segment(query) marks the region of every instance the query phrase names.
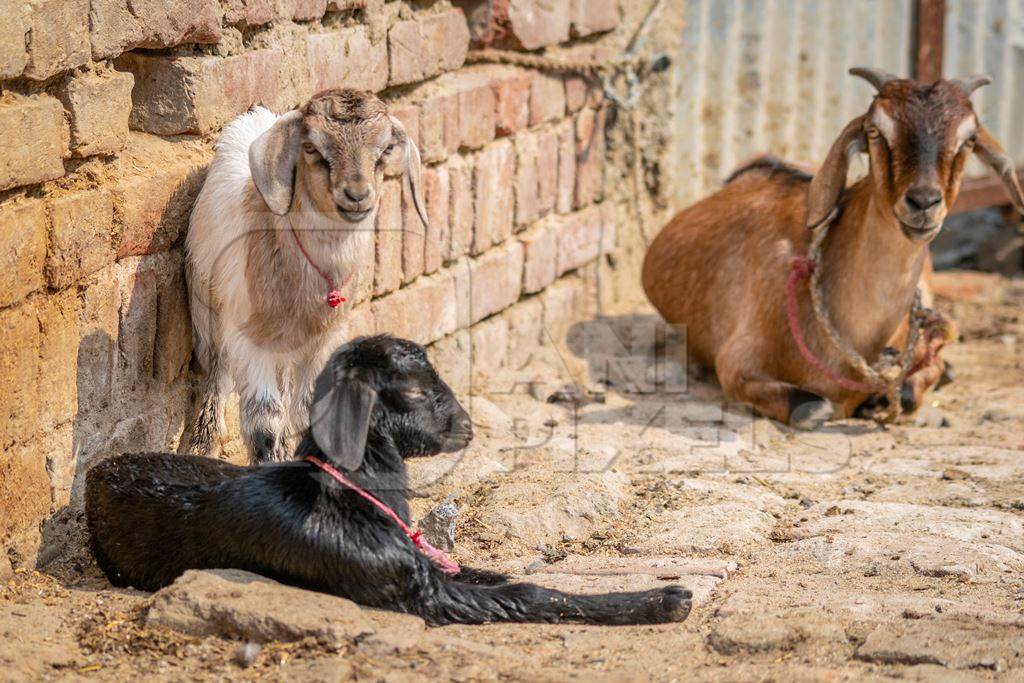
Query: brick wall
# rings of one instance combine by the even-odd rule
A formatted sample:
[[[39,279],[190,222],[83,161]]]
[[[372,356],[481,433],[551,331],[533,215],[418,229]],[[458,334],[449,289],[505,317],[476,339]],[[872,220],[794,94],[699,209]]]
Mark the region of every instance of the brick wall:
[[[365,254],[364,289],[345,320],[351,334],[389,331],[428,344],[442,369],[461,390],[469,380],[468,349],[480,368],[522,363],[530,346],[555,336],[588,307],[588,288],[603,253],[616,252],[621,215],[604,180],[627,165],[606,155],[606,108],[599,91],[583,81],[509,67],[464,65],[471,39],[515,49],[600,45],[621,22],[618,0],[465,0],[453,3],[359,0],[168,0],[144,4],[142,14],[130,0],[37,0],[6,12],[0,47],[0,431],[0,542],[15,563],[45,560],[59,546],[62,525],[80,509],[82,474],[94,460],[130,449],[175,450],[191,408],[190,335],[180,244],[220,127],[256,103],[284,112],[323,87],[353,86],[380,93],[421,147],[430,231],[425,235],[398,177],[385,181],[374,254]]]

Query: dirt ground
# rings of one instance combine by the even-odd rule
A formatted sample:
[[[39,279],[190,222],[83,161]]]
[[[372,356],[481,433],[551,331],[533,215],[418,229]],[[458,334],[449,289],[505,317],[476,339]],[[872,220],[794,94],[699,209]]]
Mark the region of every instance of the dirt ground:
[[[579,591],[627,590],[677,583],[694,589],[696,604],[686,623],[657,626],[495,625],[427,628],[411,617],[355,609],[344,601],[258,582],[240,584],[223,595],[209,588],[184,598],[110,589],[83,548],[38,572],[22,571],[0,588],[0,679],[132,679],[461,680],[1024,680],[1024,296],[1024,282],[987,275],[957,274],[940,276],[940,305],[957,320],[964,340],[948,351],[957,380],[933,395],[920,414],[888,429],[860,419],[837,422],[814,434],[797,433],[722,402],[717,387],[687,375],[676,360],[678,340],[660,330],[652,314],[639,309],[573,326],[565,343],[546,344],[519,370],[476,380],[470,407],[479,437],[465,453],[412,462],[417,516],[448,498],[458,505],[454,556],[466,563],[501,569],[550,586]],[[154,618],[156,599],[195,616],[213,635]],[[302,621],[319,609],[338,614],[339,625],[303,630]]]

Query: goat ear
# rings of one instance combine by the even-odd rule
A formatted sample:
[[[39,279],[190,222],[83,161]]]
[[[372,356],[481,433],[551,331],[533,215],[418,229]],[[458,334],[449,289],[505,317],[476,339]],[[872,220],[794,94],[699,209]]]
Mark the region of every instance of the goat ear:
[[[289,209],[292,201],[295,169],[300,147],[302,115],[297,109],[280,117],[273,126],[251,143],[249,150],[249,160],[251,173],[256,187],[269,208],[275,215],[284,215]]]
[[[377,397],[376,391],[363,381],[351,377],[336,383],[332,372],[324,371],[318,379],[314,394],[314,402],[310,411],[310,427],[314,441],[323,453],[334,463],[349,471],[357,470],[363,462],[371,413]]]
[[[860,116],[849,122],[832,145],[824,161],[812,180],[808,192],[808,210],[806,223],[809,228],[816,228],[833,215],[845,185],[850,161],[855,154],[864,151],[866,144],[863,128],[864,116]]]
[[[1012,161],[992,134],[984,126],[979,126],[974,149],[975,154],[999,176],[1005,187],[1016,210],[1024,215],[1024,196]]]
[[[428,228],[428,221],[420,188],[421,184],[420,180],[421,162],[420,154],[417,146],[407,134],[403,125],[395,116],[389,116],[397,142],[402,144],[404,152],[405,175],[408,181],[414,205],[424,228]]]

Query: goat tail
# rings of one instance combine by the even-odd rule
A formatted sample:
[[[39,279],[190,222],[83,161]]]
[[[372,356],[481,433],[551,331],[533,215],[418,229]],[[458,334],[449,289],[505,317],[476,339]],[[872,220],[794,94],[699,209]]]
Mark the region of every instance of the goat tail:
[[[612,625],[668,623],[684,621],[689,614],[692,602],[692,592],[677,585],[645,591],[584,595],[571,594],[528,583],[511,583],[496,585],[482,585],[444,578],[440,571],[432,572],[430,590],[423,591],[406,607],[432,624],[504,622],[554,623],[565,622]]]

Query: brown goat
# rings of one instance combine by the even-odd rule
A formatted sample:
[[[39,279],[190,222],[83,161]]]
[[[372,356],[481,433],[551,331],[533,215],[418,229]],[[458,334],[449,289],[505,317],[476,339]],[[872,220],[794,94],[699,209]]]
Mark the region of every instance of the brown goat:
[[[650,245],[643,268],[643,287],[654,307],[685,334],[688,351],[697,362],[714,369],[727,398],[752,404],[761,414],[809,430],[835,415],[849,416],[873,394],[844,388],[808,363],[797,348],[788,325],[786,289],[792,258],[806,255],[815,229],[829,223],[819,265],[824,304],[838,333],[869,363],[878,360],[886,347],[903,348],[906,344],[908,311],[923,275],[931,271],[928,247],[956,198],[967,157],[971,149],[1001,176],[1017,209],[1024,212],[1024,201],[1012,164],[991,134],[978,121],[968,96],[991,79],[981,76],[924,84],[870,69],[850,69],[879,90],[867,112],[847,123],[815,176],[769,158],[757,159],[736,171],[721,190],[674,216]],[[808,286],[803,282],[796,290],[797,318],[809,348],[833,374],[857,380],[862,379],[844,357],[829,344],[814,315]],[[937,382],[944,366],[937,358],[909,379],[902,393],[905,410],[915,409],[924,391]],[[866,150],[871,165],[867,177],[845,188],[850,157]],[[924,340],[913,351],[924,358]]]

